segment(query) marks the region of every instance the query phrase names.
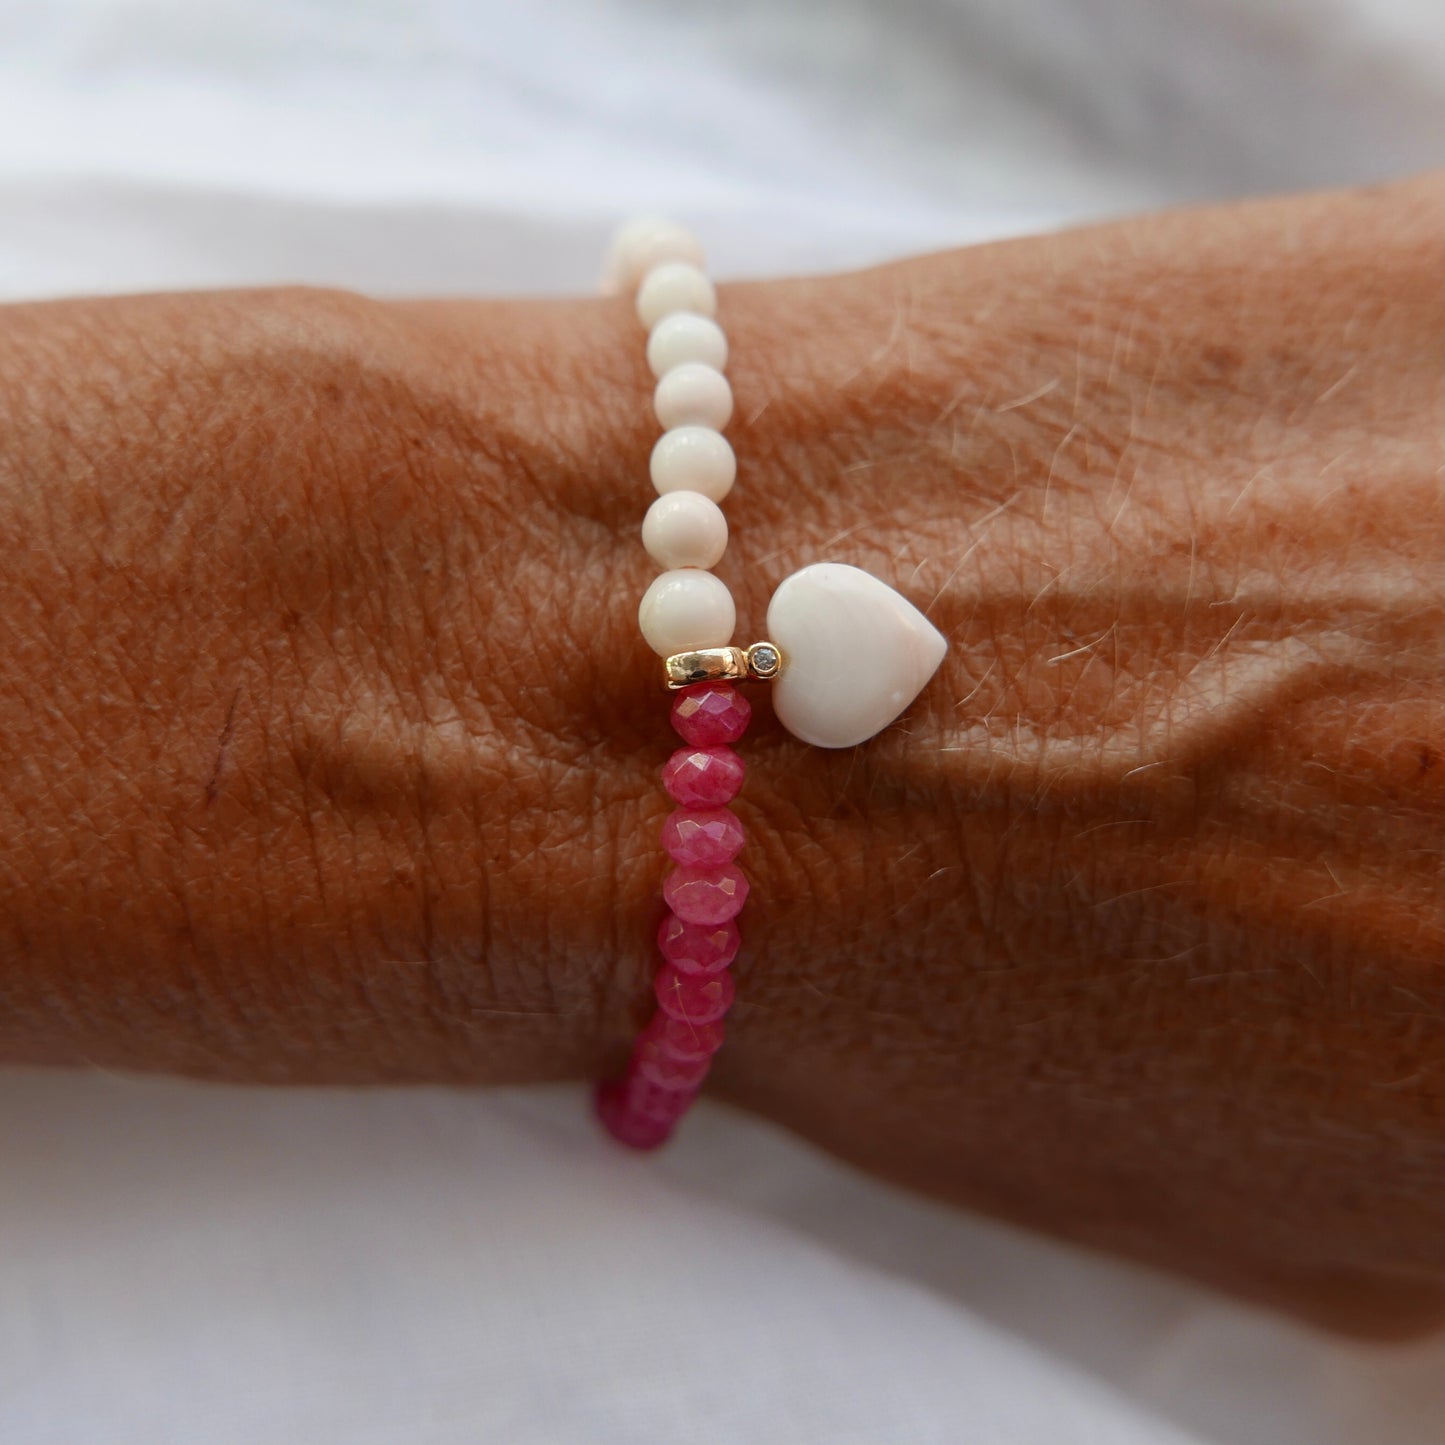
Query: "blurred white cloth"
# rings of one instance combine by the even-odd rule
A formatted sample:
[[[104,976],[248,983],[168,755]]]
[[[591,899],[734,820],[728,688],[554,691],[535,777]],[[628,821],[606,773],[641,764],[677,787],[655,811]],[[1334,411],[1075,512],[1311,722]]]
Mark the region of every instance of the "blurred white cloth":
[[[0,1441],[5,1445],[627,1445],[678,1440],[766,1445],[1133,1445],[1425,1445],[1439,1437],[1445,1357],[1437,1341],[1390,1349],[1330,1340],[1174,1281],[928,1205],[849,1172],[757,1123],[705,1106],[666,1156],[646,1162],[615,1153],[592,1133],[581,1093],[263,1092],[94,1076],[0,1075]],[[0,296],[304,280],[388,291],[588,290],[608,230],[627,213],[663,208],[698,227],[722,276],[826,268],[1187,199],[1377,179],[1433,163],[1445,125],[1445,10],[1434,0],[874,0],[734,0],[729,4],[588,0],[0,0]]]

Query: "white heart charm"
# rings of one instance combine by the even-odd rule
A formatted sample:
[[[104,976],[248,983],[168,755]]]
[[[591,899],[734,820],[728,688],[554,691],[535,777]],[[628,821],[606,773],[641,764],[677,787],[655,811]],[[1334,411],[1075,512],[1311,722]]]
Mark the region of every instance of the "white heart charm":
[[[775,591],[767,612],[768,637],[782,653],[783,667],[772,688],[773,709],[784,726],[801,740],[821,747],[842,748],[866,741],[894,721],[910,704],[938,669],[948,647],[945,638],[909,601],[879,579],[858,568],[839,563],[819,563],[805,567],[784,580]]]

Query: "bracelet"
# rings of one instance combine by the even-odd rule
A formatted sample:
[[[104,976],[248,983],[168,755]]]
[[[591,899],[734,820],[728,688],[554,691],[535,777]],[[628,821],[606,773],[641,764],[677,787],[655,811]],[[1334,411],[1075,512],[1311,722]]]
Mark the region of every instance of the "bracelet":
[[[655,378],[654,410],[663,431],[651,454],[650,475],[657,495],[642,521],[642,543],[663,570],[640,600],[639,621],[644,640],[662,659],[662,683],[673,692],[671,723],[684,742],[662,769],[663,785],[676,806],[663,825],[661,842],[674,864],[661,889],[667,908],[656,937],[663,962],[655,979],[656,1011],[637,1039],[623,1075],[599,1085],[595,1100],[598,1117],[617,1141],[641,1150],[664,1143],[699,1091],[724,1037],[723,1019],[735,997],[730,968],[741,946],[737,918],[749,893],[748,880],[735,861],[746,840],[742,823],[729,806],[743,783],[744,763],[733,747],[748,728],[752,708],[737,686],[750,680],[771,682],[773,711],[785,728],[804,742],[830,748],[850,747],[879,733],[905,710],[937,671],[947,641],[917,608],[877,577],[850,565],[822,562],[805,567],[780,583],[767,609],[768,640],[733,646],[737,615],[729,587],[711,572],[725,553],[729,530],[720,506],[736,481],[736,455],[722,432],[731,417],[734,399],[725,375],[728,341],[715,319],[716,297],[696,238],[670,221],[631,221],[616,236],[604,285],[616,293],[635,289],[636,314],[648,332],[646,356]]]

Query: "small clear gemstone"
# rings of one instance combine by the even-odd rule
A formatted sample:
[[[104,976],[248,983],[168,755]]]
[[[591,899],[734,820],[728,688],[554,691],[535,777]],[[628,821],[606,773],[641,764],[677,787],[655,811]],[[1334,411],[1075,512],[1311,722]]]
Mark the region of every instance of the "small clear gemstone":
[[[766,677],[777,671],[780,659],[777,650],[769,644],[761,643],[752,645],[748,652],[750,670],[754,675]]]

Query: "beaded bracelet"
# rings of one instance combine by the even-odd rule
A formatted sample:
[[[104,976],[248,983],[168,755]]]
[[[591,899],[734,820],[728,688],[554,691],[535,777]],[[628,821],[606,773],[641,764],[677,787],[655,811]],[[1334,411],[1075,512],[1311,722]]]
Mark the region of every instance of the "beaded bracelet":
[[[933,676],[946,653],[946,640],[915,606],[870,573],[839,563],[813,563],[781,582],[766,611],[770,640],[732,646],[736,617],[731,591],[711,572],[725,553],[729,529],[719,506],[734,485],[737,459],[722,431],[732,416],[733,397],[724,373],[729,345],[715,317],[716,296],[695,237],[668,221],[646,219],[623,226],[614,244],[605,284],[612,291],[636,290],[636,313],[648,333],[646,356],[655,378],[654,411],[663,431],[651,454],[650,475],[658,495],[641,524],[644,547],[664,570],[645,591],[638,612],[643,638],[663,660],[663,684],[674,693],[671,723],[685,743],[663,767],[663,784],[676,806],[662,826],[662,843],[674,864],[661,890],[668,908],[656,938],[663,961],[655,980],[656,1012],[638,1038],[623,1076],[598,1086],[596,1109],[607,1130],[622,1144],[646,1150],[664,1143],[699,1091],[724,1037],[723,1019],[735,996],[730,967],[741,945],[737,919],[748,894],[748,880],[734,861],[744,844],[744,827],[728,805],[740,791],[745,766],[733,747],[748,727],[752,707],[736,686],[744,680],[771,681],[773,710],[784,727],[805,742],[836,749],[866,741],[899,717]]]

